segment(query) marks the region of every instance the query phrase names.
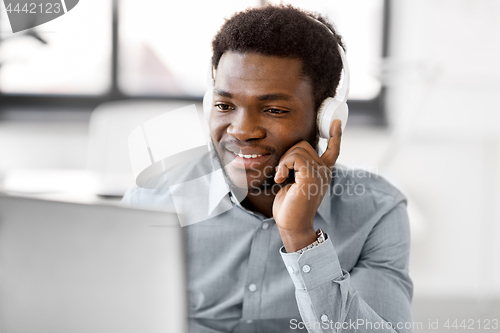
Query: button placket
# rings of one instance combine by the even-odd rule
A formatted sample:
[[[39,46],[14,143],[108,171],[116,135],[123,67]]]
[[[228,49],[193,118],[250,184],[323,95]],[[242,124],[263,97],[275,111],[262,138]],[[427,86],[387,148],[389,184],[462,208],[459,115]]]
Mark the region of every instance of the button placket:
[[[264,277],[264,270],[269,257],[268,251],[271,234],[269,230],[272,224],[268,219],[265,221],[256,216],[261,221],[256,226],[255,232],[253,236],[248,263],[247,283],[243,301],[243,309],[242,314],[243,318],[253,319],[259,316],[260,310],[262,288]]]

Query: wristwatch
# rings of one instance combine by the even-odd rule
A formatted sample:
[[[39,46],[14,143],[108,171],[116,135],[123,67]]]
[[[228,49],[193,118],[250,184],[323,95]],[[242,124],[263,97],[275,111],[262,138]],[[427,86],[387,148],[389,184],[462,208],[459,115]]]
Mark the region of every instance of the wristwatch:
[[[323,229],[319,229],[316,231],[317,237],[317,239],[311,244],[297,251],[296,252],[296,253],[301,254],[305,251],[314,247],[322,243],[326,240],[326,234],[321,230]]]

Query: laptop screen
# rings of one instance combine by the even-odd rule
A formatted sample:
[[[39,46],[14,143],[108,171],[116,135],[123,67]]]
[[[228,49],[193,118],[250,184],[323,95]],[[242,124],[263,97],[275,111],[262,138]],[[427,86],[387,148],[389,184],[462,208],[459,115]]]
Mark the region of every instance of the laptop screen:
[[[74,204],[15,197],[0,196],[0,332],[65,332],[185,332],[187,311],[184,244],[182,230],[175,214],[137,210],[115,206]]]

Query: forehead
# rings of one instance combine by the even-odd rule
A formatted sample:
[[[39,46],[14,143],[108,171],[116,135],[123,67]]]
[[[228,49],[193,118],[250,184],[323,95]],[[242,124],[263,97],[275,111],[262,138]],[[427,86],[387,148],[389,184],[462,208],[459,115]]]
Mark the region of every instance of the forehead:
[[[312,86],[310,80],[302,73],[302,61],[299,59],[264,55],[256,53],[242,53],[229,51],[224,53],[219,62],[218,67],[215,73],[215,86],[226,91],[237,93],[268,93],[271,91],[288,93],[294,95],[310,94],[312,99]]]

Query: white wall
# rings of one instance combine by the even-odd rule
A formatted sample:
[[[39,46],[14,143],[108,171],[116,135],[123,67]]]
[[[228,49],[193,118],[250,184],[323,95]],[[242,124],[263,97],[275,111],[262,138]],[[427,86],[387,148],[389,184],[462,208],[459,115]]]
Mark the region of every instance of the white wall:
[[[478,0],[394,0],[392,4],[391,58],[386,61],[382,76],[389,89],[388,101],[389,131],[347,127],[343,139],[341,162],[370,168],[377,167],[380,173],[398,186],[408,196],[412,235],[411,274],[415,284],[414,307],[414,322],[424,322],[424,331],[435,332],[440,330],[428,330],[428,321],[439,319],[441,331],[446,320],[462,319],[481,320],[497,318],[500,310],[500,218],[500,109],[498,101],[500,94],[500,1]]]
[[[500,296],[500,245],[495,244],[500,234],[500,212],[497,204],[500,200],[500,107],[497,101],[500,91],[500,40],[496,35],[500,28],[500,1],[478,0],[398,0],[392,2],[391,58],[386,61],[383,73],[384,80],[389,88],[388,105],[390,128],[386,130],[346,127],[340,162],[372,169],[376,167],[380,173],[401,188],[408,197],[413,234],[412,275],[415,281],[415,294],[417,298],[435,298],[444,297],[486,299]]]
[[[417,281],[417,294],[457,296],[500,297],[500,247],[494,243],[500,234],[499,224],[500,213],[496,203],[500,202],[500,107],[498,103],[500,88],[500,39],[496,36],[500,29],[500,1],[480,0],[394,0],[393,30],[391,44],[392,63],[410,65],[400,70],[393,70],[393,76],[389,75],[388,80],[391,89],[389,110],[393,126],[402,126],[406,131],[397,137],[404,142],[390,167],[391,172],[404,183],[427,218],[426,233],[415,244],[413,255],[414,276]]]

